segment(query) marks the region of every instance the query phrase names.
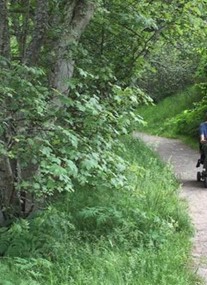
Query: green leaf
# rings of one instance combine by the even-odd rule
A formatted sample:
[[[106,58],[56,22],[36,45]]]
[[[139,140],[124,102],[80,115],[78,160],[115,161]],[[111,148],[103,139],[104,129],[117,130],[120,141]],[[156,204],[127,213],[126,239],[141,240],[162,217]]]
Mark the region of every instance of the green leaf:
[[[67,167],[67,171],[69,171],[69,174],[75,177],[78,175],[78,169],[74,162],[71,160],[65,160]]]

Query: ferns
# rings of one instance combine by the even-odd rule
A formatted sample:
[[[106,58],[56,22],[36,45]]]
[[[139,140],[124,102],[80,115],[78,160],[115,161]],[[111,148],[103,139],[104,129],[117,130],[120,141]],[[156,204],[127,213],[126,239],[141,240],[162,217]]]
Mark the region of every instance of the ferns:
[[[0,229],[0,254],[4,256],[23,257],[36,257],[45,256],[43,257],[51,256],[51,253],[54,249],[54,245],[63,240],[67,237],[69,233],[74,231],[74,227],[68,219],[68,216],[64,213],[59,212],[54,208],[48,208],[44,213],[40,214],[34,219],[29,220],[25,220],[21,219],[12,225],[9,229],[3,228]]]
[[[105,232],[111,230],[118,225],[122,224],[123,222],[123,217],[121,211],[119,211],[114,208],[107,207],[103,207],[97,206],[99,207],[90,207],[84,208],[79,212],[78,217],[78,218],[83,220],[83,224],[82,227],[86,229],[95,230],[99,230],[103,232],[104,231]]]
[[[2,255],[15,256],[15,255],[20,256],[25,253],[30,251],[30,249],[31,245],[29,244],[27,239],[29,231],[29,225],[28,221],[21,219],[16,223],[12,225],[10,229],[6,230],[5,228],[1,228],[0,235],[0,254]]]

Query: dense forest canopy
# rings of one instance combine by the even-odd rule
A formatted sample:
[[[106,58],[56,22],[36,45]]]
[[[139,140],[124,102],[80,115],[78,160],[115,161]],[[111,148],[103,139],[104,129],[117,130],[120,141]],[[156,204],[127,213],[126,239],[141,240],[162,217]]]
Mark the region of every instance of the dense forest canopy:
[[[195,83],[205,83],[206,67],[206,43],[207,21],[206,17],[207,1],[165,0],[155,1],[145,0],[137,1],[101,0],[97,1],[77,0],[64,1],[50,0],[0,0],[0,99],[1,105],[0,124],[0,185],[1,189],[0,204],[5,221],[14,216],[27,216],[39,204],[49,197],[65,191],[73,191],[80,185],[90,185],[92,190],[100,186],[100,180],[104,187],[124,187],[126,181],[123,173],[127,165],[113,150],[120,135],[130,133],[133,128],[133,122],[143,122],[135,112],[138,105],[152,102],[150,96],[155,100],[159,100]]]

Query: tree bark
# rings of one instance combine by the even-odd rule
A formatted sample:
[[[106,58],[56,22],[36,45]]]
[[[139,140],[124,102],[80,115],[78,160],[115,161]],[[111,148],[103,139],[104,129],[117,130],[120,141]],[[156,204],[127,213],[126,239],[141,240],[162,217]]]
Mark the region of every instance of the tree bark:
[[[49,5],[48,0],[37,0],[36,7],[34,23],[35,26],[33,31],[32,38],[32,39],[26,51],[26,54],[24,60],[22,61],[31,66],[36,64],[38,59],[38,58],[43,42],[48,26],[48,13]]]
[[[64,21],[63,32],[58,43],[56,51],[56,62],[54,70],[53,78],[52,82],[53,88],[57,89],[61,93],[67,95],[69,94],[68,81],[72,77],[74,69],[74,64],[73,53],[72,51],[74,47],[78,42],[81,36],[94,13],[95,7],[94,3],[90,1],[86,0],[71,0],[66,5],[66,12]],[[56,95],[53,99],[53,105],[57,107],[57,109],[61,108],[62,104]]]
[[[10,39],[9,34],[8,19],[7,0],[0,0],[0,55],[9,59],[10,59]]]
[[[68,81],[72,76],[74,67],[73,49],[78,43],[80,38],[91,18],[94,12],[95,7],[92,1],[88,0],[70,0],[63,1],[54,8],[59,7],[59,12],[55,16],[56,9],[49,15],[58,21],[58,28],[61,32],[56,43],[54,38],[55,48],[51,45],[51,50],[48,55],[54,58],[54,73],[52,77],[52,82],[51,86],[63,94],[69,96]],[[30,202],[31,200],[30,194],[27,194],[18,189],[18,182],[34,175],[39,167],[28,166],[26,169],[21,169],[21,162],[18,157],[18,150],[15,159],[10,158],[9,154],[5,153],[0,156],[0,220],[2,220],[2,213],[6,212],[15,215],[23,216],[33,207]],[[36,0],[35,5],[35,16],[31,18],[28,12],[25,16],[23,24],[24,27],[21,27],[21,20],[17,24],[18,18],[12,21],[14,26],[23,28],[19,33],[15,30],[18,44],[21,41],[20,55],[20,62],[23,62],[27,65],[36,65],[41,52],[42,47],[44,47],[44,43],[45,36],[48,36],[47,32],[48,26],[49,0]],[[7,9],[7,0],[0,0],[0,55],[10,57],[10,44]],[[10,121],[5,128],[5,134],[2,135],[0,143],[4,144],[6,150],[9,152],[11,143],[13,142],[13,137],[21,133],[21,120],[15,120],[22,116],[19,110],[10,116],[16,121],[14,127]],[[54,95],[51,102],[47,102],[50,109],[52,104],[58,111],[62,106],[61,100]],[[31,35],[30,30],[26,31],[24,25],[28,20],[33,21],[29,26],[34,28]],[[26,48],[26,44],[30,37],[32,39]],[[7,109],[6,104],[0,108]],[[51,29],[56,29],[56,26],[52,26]],[[28,4],[32,3],[25,0]]]

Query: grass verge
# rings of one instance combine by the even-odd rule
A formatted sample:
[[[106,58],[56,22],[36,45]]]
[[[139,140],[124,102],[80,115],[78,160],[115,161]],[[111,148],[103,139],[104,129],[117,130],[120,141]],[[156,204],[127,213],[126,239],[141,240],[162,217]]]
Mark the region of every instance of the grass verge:
[[[200,101],[202,97],[201,93],[196,86],[188,88],[186,91],[166,98],[157,104],[153,106],[145,106],[138,108],[138,113],[145,119],[146,125],[136,127],[141,131],[152,134],[172,138],[178,138],[187,144],[194,148],[198,149],[198,142],[196,137],[196,139],[189,135],[190,136],[180,134],[177,130],[177,126],[172,123],[172,118],[173,119],[178,115],[182,113],[186,110],[194,108],[194,103]]]
[[[21,220],[9,229],[1,229],[0,242],[0,251],[3,256],[0,263],[0,285],[66,285],[71,284],[116,285],[193,285],[198,284],[195,276],[190,269],[190,257],[192,228],[185,204],[178,196],[178,184],[168,166],[164,165],[151,150],[139,141],[131,138],[126,138],[122,140],[125,147],[120,153],[129,163],[127,174],[127,183],[129,187],[118,190],[104,189],[103,185],[96,189],[82,188],[71,194],[66,194],[60,201],[29,221]]]

